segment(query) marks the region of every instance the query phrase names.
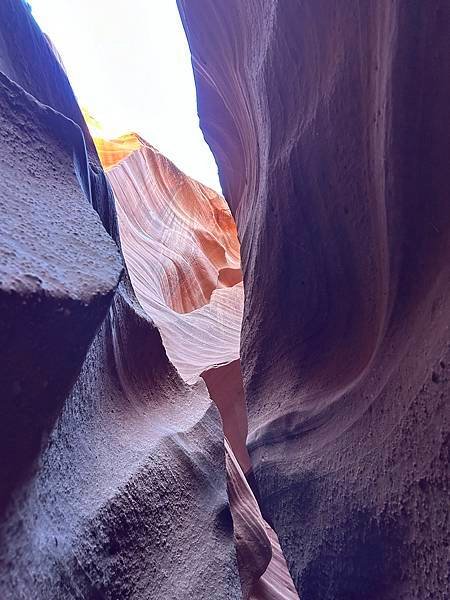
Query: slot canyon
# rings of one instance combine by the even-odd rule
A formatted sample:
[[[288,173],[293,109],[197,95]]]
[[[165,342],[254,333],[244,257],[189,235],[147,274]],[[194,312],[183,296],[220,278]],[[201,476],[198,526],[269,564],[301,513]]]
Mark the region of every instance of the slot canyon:
[[[191,55],[201,129],[217,163],[223,196],[181,170],[137,131],[109,137],[92,115],[80,108],[57,48],[37,24],[26,0],[0,0],[0,358],[0,600],[446,600],[450,595],[449,458],[450,282],[450,3],[445,0],[176,0]]]

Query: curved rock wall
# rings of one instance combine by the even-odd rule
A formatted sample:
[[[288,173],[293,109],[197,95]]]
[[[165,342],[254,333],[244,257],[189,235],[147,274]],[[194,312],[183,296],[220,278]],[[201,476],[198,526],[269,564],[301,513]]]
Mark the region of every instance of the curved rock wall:
[[[450,305],[450,183],[448,167],[450,137],[448,111],[450,96],[450,10],[447,2],[381,2],[265,0],[251,1],[177,0],[191,49],[197,88],[201,126],[217,160],[224,193],[237,220],[246,298],[243,323],[241,360],[249,418],[249,445],[263,512],[276,531],[302,600],[446,598],[448,573],[446,532],[448,476],[448,374]]]
[[[233,519],[235,540],[243,597],[252,600],[298,600],[298,595],[295,589],[279,544],[278,538],[273,530],[262,517],[257,501],[226,437],[225,443],[228,485],[228,492]]]
[[[137,599],[242,598],[227,493],[222,431],[219,416],[203,382],[187,387],[167,358],[158,330],[138,302],[125,271],[119,284],[122,268],[114,201],[83,118],[61,65],[22,1],[8,0],[0,4],[0,85],[2,241],[1,316],[0,407],[0,597],[6,600],[73,598]]]
[[[0,596],[6,600],[35,598],[178,599],[296,598],[286,563],[302,600],[441,599],[448,597],[448,386],[450,302],[450,185],[449,181],[450,9],[447,2],[313,0],[177,0],[193,56],[201,124],[218,162],[225,196],[237,221],[245,289],[240,362],[237,347],[243,298],[236,231],[221,198],[185,176],[141,139],[133,135],[99,147],[117,196],[118,212],[93,142],[58,57],[33,20],[25,2],[6,0],[0,3],[0,218],[2,226],[0,281]],[[225,457],[219,412],[227,438]],[[130,266],[123,271],[122,250]]]

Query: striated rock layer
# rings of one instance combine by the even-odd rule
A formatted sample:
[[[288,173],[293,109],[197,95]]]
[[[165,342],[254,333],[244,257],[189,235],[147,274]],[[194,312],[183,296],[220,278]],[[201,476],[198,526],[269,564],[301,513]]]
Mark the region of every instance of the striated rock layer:
[[[133,287],[144,310],[153,318],[161,333],[168,356],[186,382],[194,383],[203,371],[238,359],[243,302],[243,292],[239,250],[235,224],[225,201],[212,190],[190,178],[180,171],[164,156],[134,133],[114,140],[108,140],[95,136],[94,140],[115,196],[121,243]]]
[[[8,0],[0,3],[0,142],[2,223],[0,301],[2,306],[0,380],[0,597],[5,600],[92,598],[122,599],[242,598],[227,492],[223,437],[219,414],[202,381],[191,387],[183,381],[167,358],[158,329],[138,303],[126,272],[122,275],[119,238],[113,198],[86,126],[60,63],[23,2]]]
[[[228,493],[233,520],[236,549],[243,597],[252,600],[298,600],[298,595],[295,589],[279,544],[278,538],[273,530],[262,517],[257,501],[227,439],[225,439],[226,458],[228,482]]]
[[[448,165],[450,138],[448,111],[450,99],[450,8],[448,2],[353,2],[349,0],[229,0],[177,0],[191,49],[197,87],[201,126],[217,160],[224,194],[237,220],[246,297],[243,322],[241,362],[249,414],[249,446],[264,515],[274,527],[302,600],[397,599],[446,599],[448,592],[448,429],[450,288],[450,183]]]

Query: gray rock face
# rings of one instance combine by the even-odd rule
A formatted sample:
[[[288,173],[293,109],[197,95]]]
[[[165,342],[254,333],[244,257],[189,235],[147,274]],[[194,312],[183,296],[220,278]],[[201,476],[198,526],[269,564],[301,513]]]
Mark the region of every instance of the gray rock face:
[[[126,272],[119,283],[122,267],[113,199],[65,74],[24,3],[7,0],[0,4],[0,165],[1,240],[0,293],[0,481],[0,597],[5,600],[56,599],[241,598],[226,485],[223,438],[218,411],[211,402],[204,384],[187,387],[167,359],[159,333],[137,303]]]
[[[41,449],[45,436],[53,425],[58,410],[77,378],[89,346],[106,313],[115,291],[122,268],[118,251],[89,202],[90,192],[86,157],[82,133],[75,124],[51,109],[40,104],[0,73],[0,127],[2,134],[0,157],[2,168],[0,183],[0,217],[2,236],[0,252],[0,304],[2,317],[0,326],[2,410],[0,444],[2,488],[0,494],[0,506],[5,504],[12,483],[20,480]]]
[[[249,446],[264,514],[275,528],[302,600],[399,599],[447,598],[448,592],[448,398],[450,250],[449,106],[450,14],[448,3],[319,1],[272,0],[240,2],[177,0],[193,57],[201,126],[217,160],[224,192],[238,222],[246,295],[241,360],[249,417]]]

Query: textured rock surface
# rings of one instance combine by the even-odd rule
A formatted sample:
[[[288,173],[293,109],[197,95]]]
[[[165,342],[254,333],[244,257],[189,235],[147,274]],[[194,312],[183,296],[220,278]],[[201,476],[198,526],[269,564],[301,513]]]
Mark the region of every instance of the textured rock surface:
[[[179,173],[168,161],[134,135],[104,149],[113,186],[115,173],[124,253],[131,267],[122,277],[119,232],[113,198],[90,135],[55,50],[35,25],[24,2],[5,0],[0,3],[0,201],[1,205],[0,330],[0,598],[7,600],[38,598],[175,599],[296,598],[277,537],[302,600],[442,600],[448,596],[448,431],[450,287],[450,186],[449,182],[450,8],[447,2],[353,2],[349,0],[178,0],[193,56],[202,128],[217,158],[226,198],[237,220],[246,292],[240,364],[237,349],[243,296],[236,235],[222,199]],[[231,442],[224,459],[221,420],[203,382],[188,386],[168,360],[154,317],[172,360],[189,382],[202,373]],[[147,192],[151,176],[153,194],[130,194],[131,180]],[[217,301],[237,295],[233,310]],[[209,315],[214,325],[207,337],[202,328]],[[144,213],[150,199],[156,224]],[[170,201],[180,189],[180,205]],[[244,448],[248,430],[250,456]],[[248,482],[261,504],[262,516]]]
[[[90,598],[123,599],[241,598],[241,592],[226,485],[223,437],[219,414],[209,397],[204,382],[187,387],[168,360],[158,330],[139,305],[126,273],[113,297],[122,267],[114,241],[119,242],[113,199],[93,144],[61,65],[23,3],[7,0],[0,4],[0,55],[1,149],[0,189],[2,206],[2,251],[4,258],[0,291],[2,353],[0,372],[2,391],[0,406],[2,509],[0,521],[0,595],[3,600]],[[11,79],[32,95],[27,96]],[[99,214],[104,230],[89,201]]]
[[[302,600],[397,599],[445,599],[448,593],[448,356],[450,312],[450,192],[449,188],[450,12],[448,2],[379,2],[270,0],[242,2],[178,0],[193,57],[201,125],[218,162],[224,194],[237,219],[246,297],[243,325],[241,361],[249,415],[250,449],[264,514],[275,528]]]
[[[0,510],[4,506],[11,488],[26,474],[53,424],[57,413],[79,374],[86,352],[111,302],[122,268],[117,250],[88,201],[90,193],[84,142],[80,129],[65,117],[40,104],[0,73],[0,127],[2,134],[0,153],[1,172],[0,185],[0,227],[2,234],[0,253],[0,346],[1,350],[0,457]]]

